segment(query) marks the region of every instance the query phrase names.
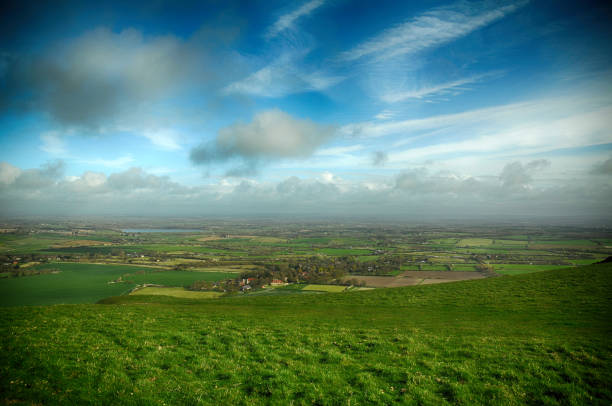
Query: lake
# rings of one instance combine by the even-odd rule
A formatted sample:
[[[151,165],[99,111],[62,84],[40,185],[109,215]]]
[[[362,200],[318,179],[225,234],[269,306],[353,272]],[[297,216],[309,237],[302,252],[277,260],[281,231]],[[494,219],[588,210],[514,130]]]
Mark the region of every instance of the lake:
[[[189,233],[202,232],[202,230],[198,229],[121,229],[122,232],[127,233]]]

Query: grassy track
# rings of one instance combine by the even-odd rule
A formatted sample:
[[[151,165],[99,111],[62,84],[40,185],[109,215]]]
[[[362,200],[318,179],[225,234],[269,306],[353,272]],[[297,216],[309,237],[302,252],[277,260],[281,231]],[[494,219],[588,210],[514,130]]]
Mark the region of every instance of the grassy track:
[[[448,284],[319,295],[262,296],[198,301],[160,296],[127,296],[104,301],[110,305],[67,305],[43,307],[0,308],[0,395],[6,403],[79,404],[381,404],[397,403],[435,405],[452,404],[606,404],[612,403],[612,350],[610,317],[612,310],[612,266],[607,264]]]

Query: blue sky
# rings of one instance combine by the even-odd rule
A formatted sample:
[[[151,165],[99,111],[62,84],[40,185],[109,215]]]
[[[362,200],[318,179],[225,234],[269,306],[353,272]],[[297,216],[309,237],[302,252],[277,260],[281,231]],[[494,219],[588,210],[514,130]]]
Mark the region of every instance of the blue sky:
[[[345,215],[407,218],[552,217],[611,219],[612,115],[612,57],[609,25],[611,10],[604,2],[516,1],[372,1],[312,0],[308,1],[197,2],[58,2],[52,5],[26,1],[7,6],[0,23],[0,198],[5,216],[56,214],[97,215],[122,214],[179,215]]]

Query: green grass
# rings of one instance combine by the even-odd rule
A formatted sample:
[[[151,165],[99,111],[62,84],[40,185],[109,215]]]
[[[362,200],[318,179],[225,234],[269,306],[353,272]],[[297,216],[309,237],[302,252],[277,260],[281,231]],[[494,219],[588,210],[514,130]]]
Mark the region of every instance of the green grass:
[[[364,249],[355,249],[335,248],[322,248],[317,250],[318,253],[322,253],[327,255],[334,256],[358,255],[365,255],[370,253],[370,250]]]
[[[302,288],[303,291],[314,291],[331,292],[335,293],[339,292],[343,292],[346,288],[346,286],[336,285],[327,285],[313,284],[309,284]]]
[[[493,241],[492,239],[478,238],[467,238],[465,239],[461,239],[457,244],[458,246],[463,247],[473,247],[487,246],[491,245]]]
[[[159,270],[151,268],[121,265],[109,265],[70,263],[57,263],[36,266],[37,269],[53,268],[61,271],[60,273],[0,279],[0,306],[38,305],[88,303],[94,303],[106,297],[120,295],[128,292],[138,284],[150,283],[171,286],[187,286],[198,280],[214,281],[229,278],[234,278],[237,274],[222,272],[199,272]],[[115,280],[121,276],[125,282],[109,284],[108,282]]]
[[[568,266],[560,265],[540,265],[518,264],[491,264],[491,265],[496,273],[506,275],[513,275],[536,272],[565,268]]]
[[[0,308],[0,396],[5,403],[46,404],[344,404],[413,404],[434,405],[457,404],[548,404],[610,404],[612,400],[612,351],[610,314],[612,310],[612,266],[608,264],[446,284],[316,295],[260,296],[198,300],[160,296],[125,296],[104,301],[109,305],[70,305]]]
[[[381,256],[377,255],[370,255],[368,256],[357,256],[356,259],[360,262],[372,262],[378,260],[378,258]]]
[[[208,291],[190,291],[183,288],[173,287],[147,287],[145,288],[139,289],[131,293],[131,295],[156,295],[169,296],[181,298],[204,299],[216,298],[224,294],[220,292]]]

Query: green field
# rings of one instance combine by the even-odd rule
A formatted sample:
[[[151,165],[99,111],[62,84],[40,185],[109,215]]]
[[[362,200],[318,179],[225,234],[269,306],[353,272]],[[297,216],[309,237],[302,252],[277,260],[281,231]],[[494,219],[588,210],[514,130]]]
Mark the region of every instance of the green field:
[[[106,300],[107,305],[77,305],[9,307],[0,309],[0,395],[5,404],[326,404],[414,404],[433,405],[456,404],[548,404],[610,404],[612,400],[612,322],[612,265],[605,264],[446,284],[328,294],[222,298],[202,301],[161,296],[124,296]]]
[[[323,248],[317,250],[317,252],[332,256],[338,256],[355,255],[359,256],[360,255],[365,255],[370,253],[370,250],[364,249],[355,249],[333,248]]]
[[[514,275],[527,273],[538,272],[548,270],[553,270],[568,267],[561,265],[540,265],[518,264],[493,264],[491,265],[496,273],[506,275]]]
[[[336,285],[326,285],[314,284],[310,284],[305,286],[302,290],[305,291],[312,291],[333,292],[331,293],[343,292],[346,288],[346,286]]]
[[[144,287],[146,288],[139,289],[130,293],[132,295],[158,295],[175,297],[182,298],[201,299],[205,299],[216,298],[224,294],[220,292],[208,291],[193,291],[187,290],[183,288],[171,287]]]
[[[65,304],[84,303],[93,303],[106,297],[119,295],[127,293],[137,285],[147,283],[181,287],[189,285],[198,280],[214,281],[229,278],[235,278],[236,273],[218,272],[195,272],[162,270],[151,268],[122,265],[110,265],[67,263],[53,263],[35,267],[41,269],[59,269],[60,273],[0,279],[0,306]],[[123,283],[108,283],[115,280],[121,276]]]
[[[465,239],[461,239],[457,244],[458,246],[463,247],[473,247],[488,246],[492,244],[493,240],[489,239],[479,238],[467,238]]]

